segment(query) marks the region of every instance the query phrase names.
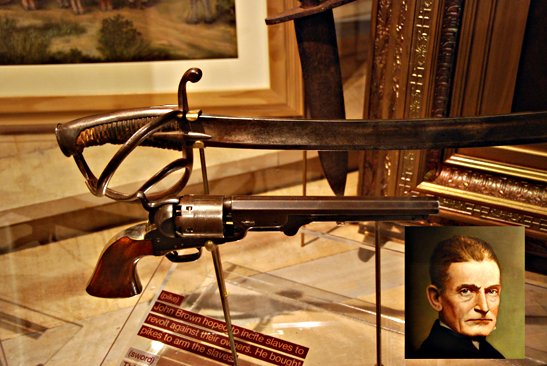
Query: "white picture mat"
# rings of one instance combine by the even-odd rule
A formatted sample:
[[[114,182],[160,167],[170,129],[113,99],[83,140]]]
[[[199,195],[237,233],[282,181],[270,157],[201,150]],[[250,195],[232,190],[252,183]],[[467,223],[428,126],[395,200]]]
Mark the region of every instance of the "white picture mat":
[[[117,63],[46,65],[0,66],[0,97],[24,97],[57,96],[139,94],[169,93],[177,90],[181,75],[190,67],[198,67],[203,70],[203,77],[200,82],[192,85],[192,92],[201,92],[268,88],[270,84],[269,75],[268,33],[265,21],[267,14],[267,5],[265,0],[236,0],[236,16],[238,47],[238,59],[195,60]]]

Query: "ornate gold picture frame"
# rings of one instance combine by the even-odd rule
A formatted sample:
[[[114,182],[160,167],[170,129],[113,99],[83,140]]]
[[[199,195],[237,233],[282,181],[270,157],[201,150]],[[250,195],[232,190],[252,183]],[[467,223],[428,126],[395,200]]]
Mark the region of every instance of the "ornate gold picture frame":
[[[531,5],[529,1],[514,2],[507,0],[477,1],[448,0],[441,2],[422,0],[414,2],[377,0],[373,12],[373,49],[366,93],[365,115],[374,119],[485,115],[511,113],[523,42]],[[547,253],[547,214],[545,196],[547,179],[545,169],[547,150],[544,145],[521,146],[472,149],[421,150],[366,152],[361,169],[361,193],[367,195],[399,195],[430,194],[439,197],[441,204],[441,220],[443,224],[499,225],[522,225],[526,227],[527,251],[545,257]]]

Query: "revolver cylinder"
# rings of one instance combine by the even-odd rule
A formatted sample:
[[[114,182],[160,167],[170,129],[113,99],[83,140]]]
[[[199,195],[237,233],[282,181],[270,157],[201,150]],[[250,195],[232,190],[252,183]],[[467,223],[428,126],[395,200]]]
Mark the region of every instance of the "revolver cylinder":
[[[224,196],[198,196],[188,195],[182,197],[176,207],[174,214],[174,221],[178,236],[182,237],[203,238],[224,238]]]

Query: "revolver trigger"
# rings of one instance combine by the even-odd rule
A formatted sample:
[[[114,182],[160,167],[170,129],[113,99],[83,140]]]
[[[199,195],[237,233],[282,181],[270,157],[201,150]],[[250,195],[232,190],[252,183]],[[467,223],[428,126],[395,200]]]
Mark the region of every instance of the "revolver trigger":
[[[174,251],[170,252],[171,253],[166,254],[167,259],[168,259],[172,262],[176,263],[180,263],[189,262],[197,260],[201,257],[202,252],[202,248],[200,247],[196,248],[198,252],[191,254],[179,255],[178,252]]]

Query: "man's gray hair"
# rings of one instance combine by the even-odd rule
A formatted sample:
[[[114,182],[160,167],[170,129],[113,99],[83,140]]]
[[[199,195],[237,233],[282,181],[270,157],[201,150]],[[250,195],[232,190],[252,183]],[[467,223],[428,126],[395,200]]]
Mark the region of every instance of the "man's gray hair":
[[[449,278],[448,269],[451,263],[491,260],[496,263],[501,272],[501,268],[499,262],[493,249],[489,243],[481,239],[469,236],[457,235],[440,242],[436,245],[430,258],[429,271],[431,283],[438,288],[441,294],[444,293],[445,285]]]

